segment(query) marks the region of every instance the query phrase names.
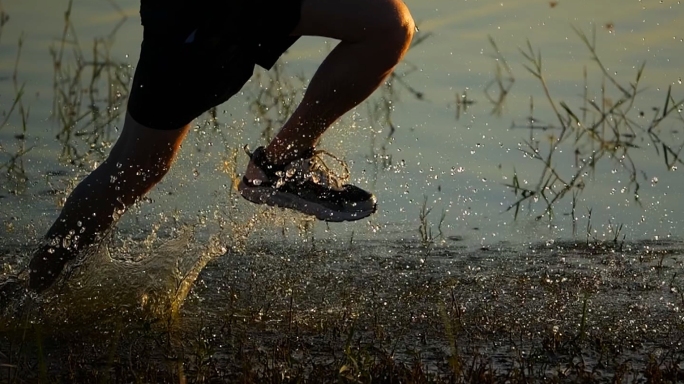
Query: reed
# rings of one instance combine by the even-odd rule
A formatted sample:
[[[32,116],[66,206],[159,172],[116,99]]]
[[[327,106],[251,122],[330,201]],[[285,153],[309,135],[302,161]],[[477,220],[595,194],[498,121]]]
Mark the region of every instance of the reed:
[[[580,107],[574,107],[564,101],[559,101],[552,95],[545,78],[541,52],[535,50],[529,41],[521,53],[526,61],[525,68],[540,83],[545,100],[556,122],[542,122],[534,117],[534,102],[530,100],[530,116],[526,125],[513,124],[511,128],[526,128],[530,133],[520,150],[526,157],[542,165],[541,172],[531,187],[521,185],[517,172],[513,172],[511,183],[505,184],[517,198],[507,209],[517,218],[522,209],[539,218],[546,217],[552,220],[557,204],[570,197],[573,220],[573,230],[576,231],[576,213],[578,199],[587,184],[600,177],[604,165],[609,165],[620,172],[622,184],[631,192],[635,203],[640,204],[640,197],[642,168],[634,156],[635,152],[642,152],[649,147],[661,158],[667,170],[672,170],[682,163],[681,153],[684,148],[684,144],[662,139],[662,134],[671,134],[671,129],[663,128],[663,122],[681,127],[684,122],[682,115],[683,100],[676,100],[670,86],[665,93],[662,107],[653,107],[651,120],[644,120],[645,112],[637,106],[645,64],[637,69],[632,82],[622,83],[608,71],[599,54],[595,33],[590,36],[575,28],[576,34],[584,44],[603,79],[597,96],[593,95],[587,84],[587,69],[584,70],[585,91]],[[558,166],[567,159],[560,153],[573,153],[574,163],[571,169]],[[643,142],[650,142],[651,146],[644,146]]]

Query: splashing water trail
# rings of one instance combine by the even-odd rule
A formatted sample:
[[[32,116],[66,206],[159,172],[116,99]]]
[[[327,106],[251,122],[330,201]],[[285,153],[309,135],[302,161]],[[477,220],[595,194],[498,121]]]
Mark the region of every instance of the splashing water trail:
[[[193,242],[192,229],[184,229],[177,238],[166,241],[145,255],[138,255],[139,261],[131,261],[113,257],[109,246],[103,245],[77,266],[70,266],[71,273],[64,273],[69,278],[61,278],[50,289],[31,300],[14,303],[19,313],[32,317],[32,321],[46,325],[57,324],[85,325],[94,323],[105,324],[109,321],[131,321],[131,319],[157,319],[176,315],[201,270],[208,262],[223,252],[214,236],[206,244]],[[7,325],[23,326],[16,318],[12,317],[1,322]],[[142,250],[133,248],[128,253],[133,254]],[[17,300],[25,298],[17,296]]]

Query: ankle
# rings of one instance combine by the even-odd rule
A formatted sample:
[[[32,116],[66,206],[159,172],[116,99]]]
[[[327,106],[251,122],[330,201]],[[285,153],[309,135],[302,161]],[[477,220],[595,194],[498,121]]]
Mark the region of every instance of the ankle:
[[[286,146],[271,144],[264,149],[264,155],[266,160],[270,163],[277,166],[284,166],[300,159],[311,157],[313,155],[314,147],[288,145]]]

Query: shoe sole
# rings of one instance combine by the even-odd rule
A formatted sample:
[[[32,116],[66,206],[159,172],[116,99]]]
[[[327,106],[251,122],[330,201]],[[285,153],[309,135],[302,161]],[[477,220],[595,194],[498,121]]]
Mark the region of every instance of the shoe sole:
[[[295,195],[281,192],[276,192],[270,187],[266,188],[252,187],[245,185],[242,181],[237,188],[243,198],[253,203],[291,209],[307,215],[313,216],[322,221],[333,222],[356,221],[367,217],[376,212],[377,206],[374,198],[367,208],[355,211],[340,211],[334,210],[317,203],[305,200]]]

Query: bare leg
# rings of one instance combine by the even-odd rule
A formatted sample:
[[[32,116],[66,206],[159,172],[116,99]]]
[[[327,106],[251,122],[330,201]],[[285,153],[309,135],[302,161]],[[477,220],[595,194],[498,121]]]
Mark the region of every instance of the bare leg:
[[[401,0],[303,0],[300,22],[292,34],[330,37],[342,40],[323,62],[312,79],[300,105],[266,149],[266,157],[275,164],[285,164],[297,158],[297,154],[314,147],[326,129],[339,118],[368,97],[387,77],[408,50],[415,28],[413,21],[407,8]]]
[[[106,160],[74,189],[68,198],[60,215],[46,235],[47,242],[34,255],[29,265],[29,288],[40,291],[50,286],[64,266],[65,262],[75,257],[77,253],[95,242],[98,236],[107,230],[124,211],[160,181],[169,169],[190,126],[174,130],[154,130],[138,124],[127,114],[122,133]]]

